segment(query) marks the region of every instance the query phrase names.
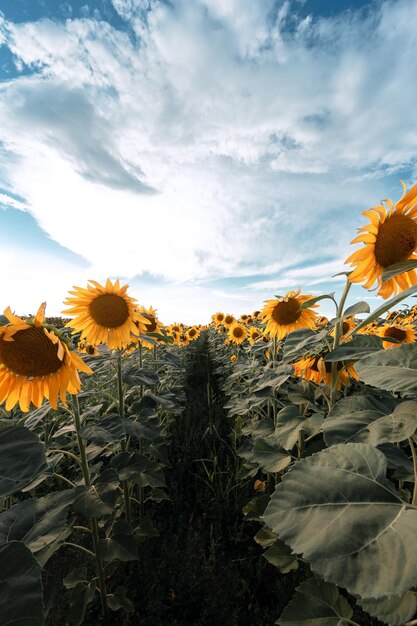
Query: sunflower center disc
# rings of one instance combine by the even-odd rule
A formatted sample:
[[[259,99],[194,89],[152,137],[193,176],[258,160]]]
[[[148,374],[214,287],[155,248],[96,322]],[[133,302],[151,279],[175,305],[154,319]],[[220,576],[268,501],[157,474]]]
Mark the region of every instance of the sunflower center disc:
[[[63,363],[57,356],[58,346],[52,342],[45,334],[42,328],[31,327],[31,328],[18,331],[13,336],[13,341],[8,341],[0,340],[0,363],[4,364],[10,371],[20,376],[35,377],[47,376],[56,372],[62,367]]]
[[[399,328],[393,327],[385,330],[384,335],[385,337],[389,337],[397,340],[402,341],[405,339],[407,334],[405,330]]]
[[[94,298],[89,305],[89,310],[92,317],[97,324],[106,328],[117,328],[123,325],[129,317],[129,310],[126,301],[120,296],[113,294],[103,294]]]
[[[231,316],[226,316],[224,320],[225,324],[231,324],[233,320],[233,317]]]
[[[197,332],[193,329],[192,328],[189,332],[189,336],[192,337],[194,337],[196,333]]]
[[[378,264],[385,268],[391,265],[408,259],[417,246],[417,225],[412,218],[401,214],[395,214],[378,227],[379,228],[375,244],[375,258]]]
[[[344,335],[348,332],[350,327],[348,323],[344,321],[343,324],[342,331],[342,335]]]
[[[301,310],[299,302],[294,298],[289,298],[287,302],[283,301],[277,303],[274,308],[272,313],[272,317],[276,323],[282,325],[286,325],[291,324],[297,321],[301,315]]]
[[[243,336],[243,332],[242,328],[238,327],[233,330],[233,336],[236,338],[241,338]]]
[[[146,328],[146,333],[155,332],[157,325],[156,327],[156,322],[155,318],[149,319],[150,318],[146,318],[147,321],[145,322]]]

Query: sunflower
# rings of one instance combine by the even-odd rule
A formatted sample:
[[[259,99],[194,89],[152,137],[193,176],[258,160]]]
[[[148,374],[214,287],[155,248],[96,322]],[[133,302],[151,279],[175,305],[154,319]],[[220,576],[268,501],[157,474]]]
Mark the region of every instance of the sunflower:
[[[307,355],[292,365],[295,376],[301,377],[308,381],[312,381],[317,384],[324,383],[330,387],[332,382],[331,369],[332,363],[324,361],[323,356],[319,354],[311,356]],[[337,378],[337,390],[340,390],[342,384],[346,386],[349,381],[349,376],[357,380],[359,379],[353,365],[344,366],[340,361],[337,365],[338,380]]]
[[[378,333],[378,331],[379,325],[377,321],[373,321],[360,329],[357,332],[357,334],[361,334],[374,335]]]
[[[255,341],[256,341],[261,338],[261,333],[258,328],[252,327],[249,330],[249,342],[251,345],[255,343]]]
[[[85,343],[80,341],[77,346],[77,352],[86,354],[90,356],[95,356],[99,354],[98,350],[97,349],[94,345]]]
[[[198,339],[200,332],[196,327],[192,326],[187,330],[185,334],[189,341],[192,341]]]
[[[382,341],[383,348],[388,349],[398,347],[405,343],[414,343],[417,339],[417,334],[414,326],[410,323],[406,323],[396,322],[398,323],[384,324],[378,329],[378,335],[384,338],[397,340],[397,342],[387,341]]]
[[[230,314],[226,314],[223,321],[223,324],[225,328],[230,328],[236,321],[235,317],[234,316]]]
[[[266,304],[261,312],[262,319],[266,323],[265,334],[282,339],[288,334],[293,331],[300,328],[315,328],[316,313],[311,309],[318,306],[316,303],[309,308],[301,309],[302,304],[313,297],[310,295],[300,296],[300,290],[288,292],[285,296],[272,300],[266,300]]]
[[[248,314],[244,314],[240,316],[239,321],[244,322],[242,323],[247,323],[249,318],[249,315]]]
[[[73,334],[81,331],[81,340],[93,345],[106,344],[111,349],[122,349],[128,346],[132,341],[131,336],[146,332],[146,320],[136,311],[136,300],[126,295],[127,285],[121,287],[117,279],[114,284],[108,278],[104,287],[91,279],[87,288],[74,287],[75,291],[71,291],[72,297],[68,297],[64,304],[71,306],[62,313],[77,316],[65,325],[73,328]]]
[[[342,329],[340,337],[342,341],[345,335],[346,335],[357,326],[355,322],[354,317],[349,317],[344,319],[342,325]],[[335,333],[335,327],[330,334],[334,337]]]
[[[212,320],[214,324],[216,327],[220,326],[223,322],[225,317],[224,313],[220,312],[218,312],[212,315]]]
[[[234,363],[235,362],[237,361],[237,356],[238,355],[234,354],[230,357],[230,361]]]
[[[407,193],[403,182],[404,194],[394,207],[390,199],[385,199],[388,209],[381,204],[361,213],[370,219],[370,223],[357,230],[361,233],[351,243],[361,243],[366,244],[350,256],[345,262],[350,264],[354,268],[348,277],[350,282],[359,283],[365,281],[363,287],[370,289],[376,281],[379,293],[383,298],[387,298],[404,290],[417,283],[417,274],[415,270],[404,272],[382,283],[382,274],[385,268],[397,263],[410,259],[417,259],[417,196],[417,183]]]
[[[151,306],[148,309],[143,306],[139,306],[139,312],[142,318],[141,322],[134,322],[141,334],[141,336],[138,341],[145,347],[150,348],[154,348],[154,343],[148,342],[143,336],[150,333],[160,333],[163,325],[157,318],[156,310]],[[144,323],[146,331],[140,331],[138,326],[142,324]],[[155,341],[155,337],[151,339]]]
[[[169,334],[176,333],[181,333],[182,331],[182,324],[176,323],[173,324],[166,327],[167,331]]]
[[[71,351],[55,330],[44,326],[46,303],[42,303],[33,321],[25,321],[11,313],[10,306],[3,312],[9,323],[0,329],[0,403],[6,402],[5,407],[7,411],[14,407],[18,402],[23,413],[28,411],[32,402],[35,407],[40,407],[45,396],[49,401],[53,409],[57,409],[58,395],[66,406],[66,392],[77,395],[81,386],[78,370],[90,374],[94,373],[78,355]]]
[[[329,322],[328,318],[324,316],[321,316],[317,318],[316,323],[316,327],[317,329],[325,327]]]
[[[243,343],[247,336],[247,330],[243,325],[236,322],[229,330],[229,333],[228,337],[230,341],[234,344],[239,344]]]

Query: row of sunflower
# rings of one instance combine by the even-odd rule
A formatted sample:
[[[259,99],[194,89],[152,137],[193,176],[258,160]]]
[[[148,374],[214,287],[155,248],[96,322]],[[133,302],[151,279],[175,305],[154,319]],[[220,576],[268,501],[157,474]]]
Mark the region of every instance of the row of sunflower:
[[[133,607],[123,586],[108,583],[108,569],[111,564],[113,577],[117,564],[138,559],[140,543],[158,534],[151,520],[156,506],[167,499],[164,471],[170,424],[183,409],[184,362],[181,347],[198,336],[200,328],[178,325],[177,330],[161,325],[154,310],[141,307],[127,292],[127,286],[108,280],[104,286],[91,280],[86,288],[74,288],[66,302],[67,313],[75,317],[59,330],[45,319],[45,304],[41,305],[35,317],[24,319],[16,316],[7,307],[0,329],[0,400],[5,406],[1,409],[0,448],[0,564],[6,585],[0,586],[1,623],[44,624],[47,619],[46,600],[50,590],[43,589],[42,569],[57,550],[77,551],[86,559],[85,566],[69,572],[63,582],[70,595],[69,624],[76,626],[83,623],[87,606],[99,595],[104,623],[112,623],[109,611],[133,612]],[[13,595],[7,591],[13,584]],[[164,349],[171,344],[170,354]]]
[[[214,314],[209,335],[209,354],[224,382],[222,388],[228,399],[225,406],[232,421],[231,445],[235,448],[237,473],[243,487],[250,479],[255,495],[243,510],[247,520],[258,524],[255,540],[264,550],[263,556],[282,573],[299,571],[299,587],[276,624],[343,623],[362,626],[365,611],[385,625],[400,626],[416,617],[417,611],[417,410],[417,306],[397,306],[417,291],[417,184],[394,205],[389,199],[363,213],[370,221],[353,241],[363,245],[346,260],[352,270],[346,273],[346,287],[338,303],[331,294],[315,297],[294,290],[266,302],[262,311],[233,322],[239,330],[235,338],[223,312]],[[351,283],[361,283],[368,289],[374,286],[385,301],[372,314],[366,301],[346,306]],[[335,309],[334,319],[320,318],[315,308],[324,297],[333,302]],[[252,328],[260,334],[256,342],[249,341]]]

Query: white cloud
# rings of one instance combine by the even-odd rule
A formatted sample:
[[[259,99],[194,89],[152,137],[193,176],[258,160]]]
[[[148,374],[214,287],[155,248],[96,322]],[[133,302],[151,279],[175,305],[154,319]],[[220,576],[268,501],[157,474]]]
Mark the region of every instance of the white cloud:
[[[36,74],[3,83],[0,88],[0,139],[14,160],[4,164],[7,188],[25,199],[33,215],[52,238],[92,263],[89,277],[119,274],[128,278],[146,271],[174,282],[223,276],[282,272],[278,281],[269,278],[252,285],[256,290],[316,285],[334,273],[334,266],[316,262],[323,258],[345,259],[356,227],[363,223],[358,213],[388,195],[400,196],[399,169],[415,162],[417,147],[416,85],[410,79],[417,71],[417,46],[414,34],[417,5],[410,0],[380,3],[366,20],[344,14],[343,18],[319,19],[309,16],[290,32],[285,25],[293,18],[294,3],[282,2],[280,11],[272,0],[177,0],[171,4],[144,0],[113,0],[114,7],[138,34],[138,43],[106,22],[88,18],[63,22],[2,23],[0,29],[19,62],[38,70]],[[284,270],[308,259],[314,265],[306,270]]]

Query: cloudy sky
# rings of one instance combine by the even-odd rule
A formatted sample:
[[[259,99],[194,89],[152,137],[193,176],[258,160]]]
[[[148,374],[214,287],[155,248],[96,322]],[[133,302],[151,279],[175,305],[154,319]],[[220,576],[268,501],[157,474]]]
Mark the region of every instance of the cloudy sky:
[[[305,293],[341,292],[344,277],[329,278],[347,268],[342,264],[354,248],[348,244],[365,220],[359,213],[388,197],[397,200],[401,194],[400,177],[409,185],[417,180],[417,0],[67,0],[0,0],[0,308],[10,305],[18,314],[32,313],[46,299],[48,315],[60,314],[64,298],[73,285],[85,286],[88,279],[120,278],[142,305],[157,307],[162,321],[206,322],[217,309],[239,314],[262,306],[263,300],[299,287]],[[379,303],[375,295],[355,286],[350,300],[368,299],[372,308]]]

